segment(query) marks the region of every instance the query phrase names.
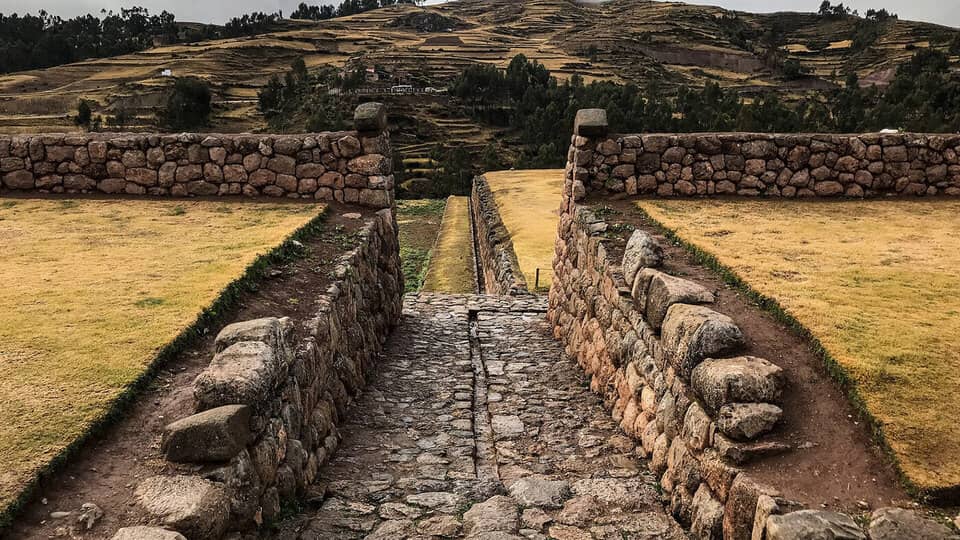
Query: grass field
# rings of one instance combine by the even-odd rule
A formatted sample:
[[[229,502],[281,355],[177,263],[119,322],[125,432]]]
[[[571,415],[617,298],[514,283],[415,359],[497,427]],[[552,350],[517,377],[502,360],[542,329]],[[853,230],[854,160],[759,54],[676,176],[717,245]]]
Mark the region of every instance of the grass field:
[[[0,200],[0,362],[0,487],[0,514],[33,476],[105,414],[112,402],[141,375],[160,350],[191,325],[228,284],[242,276],[249,265],[320,214],[323,206],[237,202],[50,200]]]
[[[554,240],[558,224],[558,215],[563,184],[563,170],[515,170],[485,173],[505,226],[509,231],[520,266],[530,289],[534,290],[536,269],[540,269],[539,289],[549,289],[552,279],[552,265],[554,254]]]
[[[445,201],[428,199],[415,199],[397,201],[398,210],[397,217],[399,231],[400,253],[405,280],[405,292],[416,292],[422,287],[444,213]]]
[[[868,411],[880,422],[887,440],[907,478],[922,490],[960,486],[960,426],[949,412],[960,409],[960,271],[960,201],[901,201],[788,202],[770,201],[641,201],[641,208],[681,238],[713,255],[759,293],[774,299],[817,338],[853,381]]]
[[[424,291],[452,293],[474,293],[475,267],[469,213],[468,197],[448,197],[440,231],[423,286]]]

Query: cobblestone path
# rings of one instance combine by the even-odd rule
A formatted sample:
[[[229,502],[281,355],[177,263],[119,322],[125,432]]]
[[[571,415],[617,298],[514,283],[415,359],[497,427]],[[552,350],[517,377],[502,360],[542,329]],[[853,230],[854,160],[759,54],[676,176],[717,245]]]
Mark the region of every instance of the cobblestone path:
[[[483,540],[540,539],[572,540],[676,539],[687,538],[660,505],[654,481],[636,455],[634,441],[623,435],[586,384],[581,371],[552,337],[544,317],[546,299],[516,299],[508,297],[424,294],[406,297],[402,325],[394,332],[375,378],[355,404],[341,430],[343,440],[333,461],[320,473],[315,498],[321,506],[282,523],[276,539],[408,539],[463,538]]]

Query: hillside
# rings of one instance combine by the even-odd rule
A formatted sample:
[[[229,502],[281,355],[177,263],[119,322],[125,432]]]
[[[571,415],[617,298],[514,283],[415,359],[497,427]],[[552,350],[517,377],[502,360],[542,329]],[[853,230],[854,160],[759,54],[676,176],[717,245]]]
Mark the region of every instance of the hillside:
[[[853,17],[825,18],[810,14],[782,14],[760,15],[730,12],[719,8],[642,0],[615,0],[601,4],[579,4],[569,0],[459,0],[432,7],[397,6],[322,22],[286,21],[278,31],[252,37],[158,47],[134,54],[0,76],[0,130],[7,132],[63,131],[73,129],[70,118],[80,98],[94,100],[94,114],[112,115],[123,109],[136,115],[131,127],[148,128],[172,78],[159,76],[162,69],[170,69],[175,76],[195,75],[212,83],[216,112],[211,130],[232,132],[262,129],[266,124],[256,109],[257,90],[273,75],[283,73],[294,59],[302,56],[310,69],[324,65],[378,68],[384,76],[380,82],[365,84],[364,92],[381,92],[396,83],[443,88],[465,67],[479,62],[505,66],[514,55],[521,53],[544,64],[558,78],[581,74],[587,82],[598,79],[645,84],[653,80],[668,90],[683,86],[700,87],[711,80],[746,96],[775,89],[789,98],[810,89],[833,87],[848,68],[857,72],[863,84],[884,84],[891,78],[897,65],[910,58],[916,49],[932,46],[946,51],[957,30],[930,24],[897,20],[876,23],[876,40],[858,51],[852,44],[859,19]],[[436,140],[476,148],[504,134],[477,124],[442,95],[410,97],[379,96],[390,104],[400,129],[396,139],[405,157],[423,157]],[[780,67],[793,58],[810,74],[788,80]],[[769,42],[775,43],[775,61],[771,61]]]

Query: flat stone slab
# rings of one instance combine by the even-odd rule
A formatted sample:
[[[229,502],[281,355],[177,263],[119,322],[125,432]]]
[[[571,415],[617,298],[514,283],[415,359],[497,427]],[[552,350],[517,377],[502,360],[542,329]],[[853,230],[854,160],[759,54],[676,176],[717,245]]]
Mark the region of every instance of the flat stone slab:
[[[574,134],[584,137],[597,137],[607,135],[609,128],[608,123],[607,114],[605,109],[581,109],[576,113],[574,125]]]
[[[179,533],[161,528],[144,526],[122,527],[110,540],[187,540],[184,536]]]
[[[235,343],[246,341],[257,341],[265,343],[276,350],[283,346],[283,339],[286,328],[290,323],[289,318],[269,317],[235,323],[225,326],[218,334],[215,339],[215,351],[219,353]]]
[[[560,508],[564,500],[570,496],[570,487],[568,481],[554,480],[540,476],[532,476],[519,479],[509,486],[509,494],[519,503],[524,506],[531,506],[551,508]]]

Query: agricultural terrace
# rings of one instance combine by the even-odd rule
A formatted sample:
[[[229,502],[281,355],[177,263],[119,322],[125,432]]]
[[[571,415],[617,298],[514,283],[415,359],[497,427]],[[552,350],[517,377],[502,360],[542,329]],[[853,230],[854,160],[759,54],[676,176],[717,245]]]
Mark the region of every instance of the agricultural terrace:
[[[429,267],[423,286],[424,290],[434,292],[471,294],[475,290],[475,265],[473,257],[473,241],[471,232],[468,197],[448,197],[439,235],[436,239],[436,246],[431,257]]]
[[[540,269],[539,288],[543,290],[549,289],[552,279],[552,266],[555,248],[553,240],[556,234],[559,219],[558,214],[563,184],[564,170],[519,170],[503,171],[484,174],[494,195],[503,223],[510,233],[516,255],[529,288],[533,291],[536,281],[536,269]]]
[[[428,199],[413,199],[397,201],[397,216],[401,261],[402,261],[406,292],[414,292],[419,290],[423,284],[444,213],[445,201]]]
[[[854,382],[868,412],[882,425],[885,436],[908,480],[924,490],[960,485],[960,425],[947,411],[960,410],[960,333],[960,235],[960,201],[895,200],[808,202],[792,201],[688,200],[684,201],[641,201],[638,205],[654,219],[675,232],[679,238],[712,255],[756,291],[773,299],[811,333]]]
[[[108,412],[110,405],[141,376],[162,349],[193,324],[202,311],[214,304],[225,287],[242,276],[251,263],[323,213],[323,205],[243,202],[209,202],[134,200],[45,200],[7,199],[0,202],[0,282],[0,386],[0,464],[0,508],[6,507],[38,472]]]

